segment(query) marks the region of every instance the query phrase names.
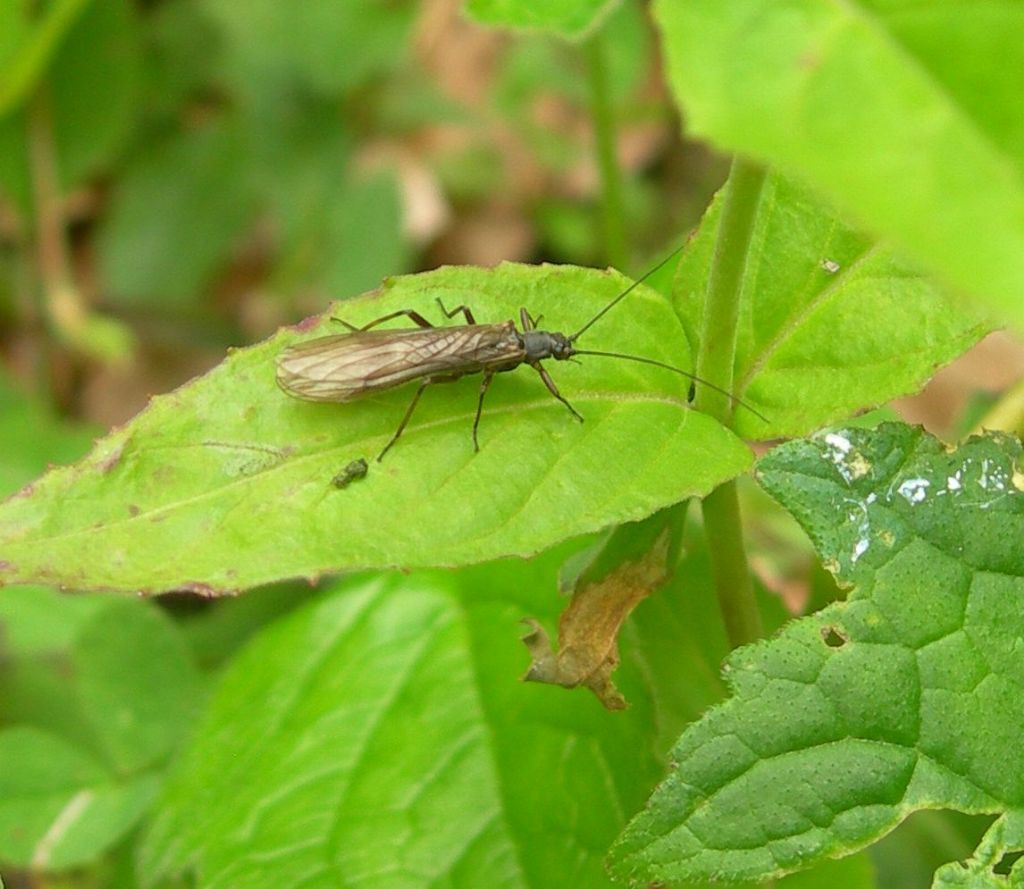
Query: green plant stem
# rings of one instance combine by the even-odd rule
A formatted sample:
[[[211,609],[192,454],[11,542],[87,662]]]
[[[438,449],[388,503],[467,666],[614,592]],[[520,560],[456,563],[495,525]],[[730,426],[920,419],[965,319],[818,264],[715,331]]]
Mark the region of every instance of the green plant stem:
[[[763,168],[738,158],[734,163],[724,192],[723,203],[705,298],[700,345],[696,372],[698,376],[728,391],[732,390],[740,293],[752,229],[765,174]],[[697,386],[695,408],[718,418],[725,426],[730,424],[734,406],[728,397],[708,387]]]
[[[47,91],[44,84],[37,90],[28,107],[28,132],[29,160],[34,196],[39,275],[42,281],[48,317],[57,328],[79,325],[87,312],[71,276],[69,254],[59,190],[51,114]]]
[[[622,271],[627,271],[628,256],[624,220],[621,172],[618,163],[616,147],[617,137],[615,121],[611,103],[604,53],[604,39],[600,31],[585,43],[584,48],[591,99],[591,111],[601,183],[601,206],[605,257],[610,265]]]
[[[59,181],[57,153],[49,95],[46,83],[40,83],[27,107],[28,154],[35,210],[38,274],[42,284],[46,317],[53,332],[74,350],[107,363],[120,362],[130,357],[133,344],[130,331],[121,323],[91,311],[72,274],[66,222]]]
[[[731,649],[762,637],[763,633],[742,536],[742,527],[736,485],[731,481],[718,487],[702,501],[702,508],[714,582],[720,610]]]
[[[732,391],[740,293],[753,225],[764,178],[764,169],[736,158],[726,187],[705,299],[701,340],[697,366],[697,375],[727,391]],[[717,596],[730,646],[735,647],[761,637],[762,630],[743,540],[739,506],[735,482],[727,482],[703,500],[703,512]],[[729,398],[709,387],[697,385],[696,408],[729,425],[734,408]]]

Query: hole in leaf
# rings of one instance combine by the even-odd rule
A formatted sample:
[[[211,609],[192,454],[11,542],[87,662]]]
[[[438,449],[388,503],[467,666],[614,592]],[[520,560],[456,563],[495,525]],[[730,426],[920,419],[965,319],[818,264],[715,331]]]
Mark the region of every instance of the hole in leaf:
[[[1022,851],[1015,851],[1004,854],[1000,860],[993,869],[994,874],[1009,875],[1013,866],[1024,854]]]
[[[831,648],[841,648],[849,641],[847,636],[839,627],[831,626],[821,627],[821,634],[825,645]]]

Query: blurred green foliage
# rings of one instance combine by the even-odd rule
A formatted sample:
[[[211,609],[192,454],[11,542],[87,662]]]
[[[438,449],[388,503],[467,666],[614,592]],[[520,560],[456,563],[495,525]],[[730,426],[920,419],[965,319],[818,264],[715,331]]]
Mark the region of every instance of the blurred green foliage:
[[[804,19],[755,0],[642,3],[613,0],[468,0],[464,8],[437,0],[0,0],[0,494],[14,494],[53,464],[74,462],[102,430],[221,358],[227,345],[251,340],[392,276],[442,263],[548,259],[605,266],[591,60],[600,57],[617,134],[622,223],[640,271],[697,223],[727,164],[679,138],[680,118],[716,143],[810,173],[826,192],[970,285],[1011,278],[1015,264],[990,260],[983,247],[1013,243],[1020,213],[977,214],[971,196],[985,184],[1011,210],[1018,189],[970,179],[975,166],[899,108],[875,111],[920,77],[913,51],[932,65],[921,108],[999,156],[1010,180],[1019,166],[1017,4],[901,19],[896,4],[785,4]],[[646,798],[678,733],[727,693],[718,668],[728,647],[714,599],[708,542],[691,522],[677,577],[624,626],[621,683],[634,709],[612,719],[587,697],[514,682],[528,661],[515,624],[527,612],[555,627],[557,570],[583,541],[572,541],[529,563],[491,563],[457,571],[362,577],[320,586],[283,583],[212,603],[190,595],[149,602],[30,586],[0,591],[0,870],[16,879],[72,887],[153,885],[202,862],[196,885],[267,885],[292,886],[344,861],[350,885],[607,886],[602,859],[610,841]],[[959,318],[910,293],[918,277],[865,238],[830,213],[775,193],[760,216],[777,224],[751,248],[743,335],[833,356],[846,347],[838,370],[800,355],[779,369],[777,421],[805,409],[812,396],[833,404],[840,379],[852,394],[835,415],[869,402],[862,356],[904,334],[895,356],[872,362],[885,394],[910,388],[975,335],[925,348]],[[932,811],[914,817],[875,850],[875,872],[863,853],[783,880],[779,886],[919,887],[941,863],[968,855],[981,829],[977,821]],[[790,516],[755,494],[747,502],[753,560],[764,585],[822,607],[841,595]],[[696,330],[695,295],[711,262],[716,209],[688,252],[698,257],[675,283],[668,267],[649,281]],[[475,494],[441,502],[467,524],[494,506],[493,485],[527,499],[551,478],[520,463],[497,467]],[[273,411],[260,410],[264,380],[257,372],[228,380],[243,437],[281,432]],[[73,486],[54,499],[43,530],[60,535],[61,515],[85,515],[84,536],[62,540],[69,566],[95,523],[94,501]],[[606,480],[637,465],[614,443],[592,461]],[[129,523],[133,504],[115,488],[104,488],[115,522]],[[757,588],[767,626],[786,620],[779,599]],[[570,472],[554,490],[565,510],[581,509]],[[814,107],[799,89],[821,72],[834,74]],[[269,511],[294,506],[294,493],[269,489],[258,500]],[[375,506],[400,530],[407,516],[396,495]],[[172,450],[157,439],[134,441],[158,467]],[[154,559],[187,561],[195,553],[170,541]],[[882,83],[857,53],[867,47],[892,76]],[[131,532],[96,561],[121,559],[133,546]],[[955,177],[934,188],[922,157]],[[256,511],[242,504],[235,517],[257,537]],[[189,419],[174,396],[163,403],[171,419]],[[880,163],[870,150],[884,134],[892,137]],[[955,238],[928,241],[938,219]],[[905,202],[905,180],[929,212]],[[590,486],[597,516],[609,492]],[[648,329],[669,349],[665,323]],[[916,361],[905,380],[892,369]],[[337,554],[325,523],[322,544]],[[246,560],[248,538],[231,555]]]
[[[115,312],[171,318],[215,308],[235,279],[277,305],[268,316],[280,321],[336,297],[355,295],[414,264],[414,249],[444,233],[436,222],[416,233],[410,221],[425,181],[458,214],[503,192],[554,251],[575,259],[599,259],[592,226],[593,186],[522,190],[518,177],[564,177],[577,170],[590,149],[570,134],[589,99],[576,50],[539,31],[505,46],[483,41],[477,59],[449,76],[482,82],[449,86],[436,76],[450,48],[431,46],[432,30],[465,28],[410,0],[373,0],[348,4],[323,0],[293,5],[266,0],[243,4],[220,0],[170,0],[141,7],[126,0],[80,0],[76,3],[7,3],[0,54],[0,138],[0,198],[21,251],[29,247],[42,210],[37,168],[46,163],[32,134],[50,142],[65,222],[77,226],[68,250],[86,250],[92,302]],[[616,10],[608,73],[625,120],[665,121],[663,101],[634,102],[648,69],[650,27],[634,3]],[[15,315],[34,283],[11,275],[0,286],[0,298]],[[537,114],[537,100],[547,95],[570,117],[553,127]],[[525,155],[508,158],[497,114]],[[654,204],[630,204],[649,218]]]
[[[463,20],[411,0],[281,2],[78,0],[0,2],[0,323],[7,368],[0,375],[0,490],[11,494],[54,462],[69,463],[85,452],[101,428],[60,417],[127,416],[138,394],[123,394],[132,381],[146,392],[193,373],[188,354],[267,331],[335,298],[354,295],[431,258],[416,255],[457,231],[443,257],[472,259],[473,220],[499,204],[534,232],[520,251],[587,260],[601,257],[593,222],[597,184],[591,177],[568,184],[588,162],[590,145],[578,132],[589,101],[578,50],[541,31],[507,43],[475,27],[476,55],[458,71]],[[50,588],[26,587],[0,598],[0,798],[0,865],[54,873],[80,867],[81,885],[134,885],[130,836],[150,804],[164,767],[204,699],[205,677],[250,636],[310,596],[307,588],[284,584],[211,606],[174,598],[151,604],[94,595],[70,599]],[[650,70],[650,26],[637,5],[626,4],[615,16],[620,37],[609,58],[623,119],[664,128],[671,120],[658,96],[634,102]],[[660,210],[656,201],[630,202],[636,221]],[[460,221],[469,220],[470,236],[458,235]],[[148,366],[172,364],[155,377]]]

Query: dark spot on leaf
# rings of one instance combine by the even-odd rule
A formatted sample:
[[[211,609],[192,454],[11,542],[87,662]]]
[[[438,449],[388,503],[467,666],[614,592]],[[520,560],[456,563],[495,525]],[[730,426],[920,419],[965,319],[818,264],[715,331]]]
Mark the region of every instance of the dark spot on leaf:
[[[1024,856],[1024,852],[1018,851],[1005,853],[993,869],[994,873],[1002,875],[1009,875],[1010,874],[1014,864]]]
[[[321,320],[321,315],[314,315],[308,317],[293,325],[289,329],[299,333],[304,333],[318,326]]]
[[[0,571],[7,572],[13,572],[15,568],[14,564],[6,560],[0,560]]]
[[[124,449],[123,443],[116,447],[113,451],[100,462],[99,466],[100,472],[107,473],[119,463]]]
[[[137,505],[133,504],[129,504],[128,509],[129,514],[134,517],[139,515],[141,511]]]
[[[849,640],[845,633],[839,628],[835,626],[821,627],[821,634],[824,644],[831,648],[842,648]]]
[[[342,489],[348,486],[354,481],[364,478],[367,474],[368,470],[368,464],[365,458],[359,458],[350,462],[333,477],[332,482],[335,488]]]

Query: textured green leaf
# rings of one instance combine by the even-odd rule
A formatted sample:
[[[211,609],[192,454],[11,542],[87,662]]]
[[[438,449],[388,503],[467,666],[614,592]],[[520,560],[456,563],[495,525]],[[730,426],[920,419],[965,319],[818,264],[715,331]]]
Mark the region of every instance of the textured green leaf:
[[[889,423],[875,430],[847,429],[780,446],[760,461],[761,483],[796,516],[839,581],[854,587],[848,600],[788,626],[777,638],[736,651],[727,664],[734,697],[687,730],[672,753],[676,767],[613,849],[615,873],[633,881],[722,878],[763,879],[860,848],[889,831],[915,809],[951,808],[970,813],[1006,813],[988,833],[970,867],[985,874],[1004,854],[1024,847],[1020,814],[1024,796],[1024,765],[1018,744],[1024,713],[1019,687],[1024,668],[1019,642],[1024,630],[1019,601],[1024,592],[1024,481],[1019,440],[998,434],[972,439],[953,452],[919,429]]]
[[[550,0],[544,3],[537,3],[530,0],[467,0],[466,10],[473,18],[484,24],[544,30],[568,38],[576,39],[584,36],[598,26],[609,13],[619,4],[621,0]]]
[[[339,330],[326,316],[310,320],[258,346],[237,351],[213,372],[168,396],[157,397],[146,411],[104,440],[79,465],[51,472],[30,490],[0,507],[0,575],[8,582],[49,582],[88,588],[228,590],[290,576],[367,567],[453,565],[537,552],[565,539],[643,516],[692,495],[701,495],[750,466],[749,449],[717,422],[688,408],[688,381],[666,370],[593,356],[551,369],[563,393],[587,419],[576,424],[529,367],[499,377],[491,388],[480,425],[480,454],[474,454],[470,435],[479,386],[474,378],[428,389],[402,440],[366,478],[339,492],[329,482],[352,459],[376,455],[394,431],[413,394],[409,387],[345,405],[292,400],[274,385],[274,359],[288,343]],[[551,329],[580,327],[629,282],[618,274],[570,268],[507,265],[492,271],[458,267],[389,281],[381,293],[342,304],[344,318],[360,324],[402,307],[439,317],[435,299],[473,305],[479,322],[505,320],[525,305]],[[671,307],[653,291],[640,288],[580,340],[581,347],[611,348],[689,366],[685,340]]]
[[[30,866],[39,870],[59,870],[83,864],[93,859],[124,835],[151,802],[157,790],[157,780],[152,776],[125,780],[116,778],[87,756],[54,736],[30,728],[13,728],[0,731],[0,855],[0,861],[24,868]]]
[[[555,551],[529,563],[507,562],[454,572],[348,581],[258,636],[225,673],[207,714],[171,778],[142,851],[140,872],[149,883],[191,870],[199,887],[287,885],[403,886],[609,887],[601,862],[605,847],[632,808],[639,804],[660,767],[662,745],[651,737],[651,727],[694,715],[720,692],[714,668],[727,648],[713,604],[695,588],[708,583],[706,558],[683,564],[678,585],[642,603],[627,625],[621,680],[633,707],[611,717],[586,695],[516,682],[527,664],[519,617],[530,613],[551,626],[562,601],[553,591],[562,553]],[[866,860],[848,858],[779,886],[870,888]]]
[[[884,248],[853,231],[808,192],[777,173],[766,178],[744,269],[735,362],[735,393],[753,404],[771,420],[767,427],[755,416],[740,409],[734,417],[737,430],[761,438],[800,436],[861,410],[918,390],[939,366],[957,357],[984,334],[987,326],[934,283]],[[718,232],[721,201],[714,202],[695,237],[688,243],[676,282],[676,305],[693,346],[698,343],[702,324],[703,299]]]
[[[762,158],[807,180],[877,234],[889,236],[959,289],[975,293],[1019,325],[1024,322],[1020,293],[1024,279],[1024,127],[1018,113],[1020,85],[1024,80],[1024,3],[922,3],[917,0],[868,0],[855,4],[814,0],[687,0],[661,0],[654,7],[663,35],[668,77],[685,115],[688,130],[727,149]]]

